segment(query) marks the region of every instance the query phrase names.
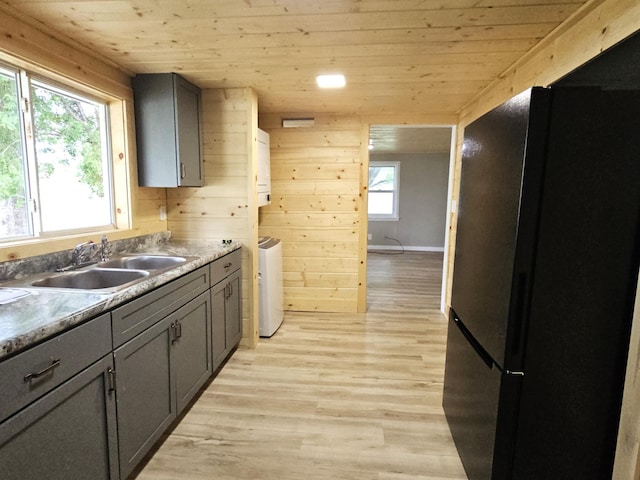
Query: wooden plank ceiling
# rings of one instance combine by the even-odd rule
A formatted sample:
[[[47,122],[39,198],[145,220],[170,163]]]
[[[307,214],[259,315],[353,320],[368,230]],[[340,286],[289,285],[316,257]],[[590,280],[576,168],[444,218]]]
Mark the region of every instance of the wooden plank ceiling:
[[[175,71],[203,88],[252,87],[258,92],[260,112],[297,112],[363,114],[455,114],[491,81],[587,2],[583,0],[0,0],[0,8],[17,13],[29,23],[69,43],[82,45],[95,54],[114,62],[130,73]],[[347,87],[341,90],[319,91],[314,83],[316,74],[341,72],[347,77]]]

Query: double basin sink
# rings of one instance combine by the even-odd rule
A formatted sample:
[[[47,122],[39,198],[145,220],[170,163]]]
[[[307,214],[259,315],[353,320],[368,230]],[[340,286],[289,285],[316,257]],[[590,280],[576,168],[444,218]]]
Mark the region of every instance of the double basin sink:
[[[37,279],[24,286],[88,290],[101,290],[116,291],[127,287],[150,276],[155,275],[189,261],[189,257],[162,255],[152,255],[142,254],[118,257],[105,261],[86,266],[70,271],[59,273],[50,273],[45,276],[39,275]]]

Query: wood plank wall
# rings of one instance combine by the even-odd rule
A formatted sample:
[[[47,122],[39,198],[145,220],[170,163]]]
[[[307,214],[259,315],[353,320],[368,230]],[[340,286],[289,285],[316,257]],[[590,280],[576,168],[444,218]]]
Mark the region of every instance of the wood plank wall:
[[[260,210],[260,234],[282,237],[285,249],[285,302],[288,309],[355,311],[358,301],[358,272],[362,267],[362,254],[358,255],[358,246],[366,232],[355,210],[366,205],[357,181],[353,179],[355,168],[362,170],[362,131],[358,117],[316,116],[316,127],[306,132],[281,129],[279,114],[260,117],[261,126],[272,134],[273,204]],[[195,238],[224,234],[255,246],[258,223],[249,217],[258,209],[250,207],[251,198],[244,204],[237,194],[243,190],[243,181],[237,178],[243,168],[233,152],[234,146],[255,142],[251,111],[244,126],[248,135],[238,135],[243,122],[237,118],[226,128],[215,127],[216,120],[205,113],[205,152],[207,175],[206,195],[197,194],[178,201],[179,193],[172,191],[170,200],[165,189],[135,188],[135,147],[130,130],[125,149],[132,180],[130,204],[132,211],[131,228],[117,235],[129,236],[164,230],[168,225],[158,218],[158,207],[165,201],[169,202],[169,227],[175,235]],[[458,161],[454,179],[454,193],[459,187],[459,154],[465,125],[509,97],[533,84],[546,85],[640,28],[640,4],[635,0],[594,0],[586,5],[567,22],[510,68],[462,110],[457,146]],[[75,49],[63,44],[3,10],[0,16],[0,50],[31,61],[66,78],[98,88],[122,99],[130,106],[129,72],[99,60],[82,49]],[[636,307],[630,366],[626,388],[615,475],[617,480],[640,478],[637,464],[640,441],[640,419],[636,406],[640,393],[638,352],[640,316]],[[0,261],[71,247],[77,239],[53,240],[33,244],[0,248]],[[244,272],[251,272],[243,292],[245,309],[257,302],[257,257],[245,247]],[[255,98],[240,103],[220,92],[205,91],[206,106],[219,107],[227,118],[233,117],[235,106],[255,104]],[[257,329],[256,312],[243,312],[245,327],[255,337]],[[248,192],[256,179],[248,174],[243,191]],[[455,239],[455,227],[449,238],[451,262]],[[131,107],[123,110],[127,123],[132,120]],[[447,301],[449,297],[452,264],[450,262]],[[182,214],[177,203],[190,206]],[[243,205],[248,207],[247,219],[242,217]],[[255,157],[244,163],[254,168]]]
[[[571,18],[505,72],[462,109],[458,132],[453,192],[456,198],[459,190],[460,172],[460,156],[465,126],[503,101],[533,85],[545,86],[562,77],[608,48],[640,29],[640,3],[636,0],[595,0],[588,3]],[[627,375],[613,479],[619,480],[636,480],[640,478],[640,413],[637,408],[640,395],[640,360],[640,312],[636,303]],[[453,250],[455,246],[455,219],[453,217],[449,240],[450,249],[446,304],[450,304],[451,285],[453,270]]]
[[[138,187],[134,184],[132,190],[137,198],[136,221],[136,229],[140,235],[166,230],[168,229],[168,224],[167,220],[160,220],[160,207],[167,205],[167,188]]]
[[[175,239],[233,239],[243,242],[243,344],[254,347],[258,340],[257,303],[257,257],[256,253],[258,229],[256,200],[257,194],[257,97],[251,88],[237,89],[204,89],[202,96],[202,137],[205,181],[203,187],[167,189],[168,227]]]
[[[106,232],[110,239],[119,239],[166,230],[167,222],[159,220],[158,206],[165,203],[165,189],[138,189],[137,184],[136,153],[133,108],[133,96],[130,84],[130,73],[112,64],[95,57],[86,49],[72,47],[57,40],[14,15],[0,4],[0,58],[32,71],[69,84],[81,89],[89,87],[103,93],[110,101],[114,171],[119,180],[116,191],[118,230]],[[100,235],[94,233],[55,238],[50,237],[3,245],[0,249],[0,262],[73,248],[77,243],[91,239],[98,240]]]
[[[555,31],[508,69],[464,107],[460,113],[460,122],[457,129],[456,162],[453,190],[456,196],[459,189],[460,169],[460,155],[464,133],[464,127],[480,116],[514,95],[523,91],[533,85],[546,86],[570,72],[631,34],[640,28],[640,3],[636,0],[594,0],[584,6]],[[453,267],[453,250],[455,246],[455,228],[453,228],[450,232],[449,274],[447,289],[447,304],[449,304]],[[455,219],[451,223],[455,227]]]
[[[357,116],[315,115],[315,126],[308,128],[281,128],[282,117],[305,117],[306,115],[267,114],[259,117],[260,128],[270,133],[272,194],[271,205],[259,208],[259,234],[280,238],[283,246],[284,297],[285,310],[335,312],[358,312],[359,268],[363,261],[360,248],[361,236],[366,235],[366,230],[361,223],[361,215],[365,206],[361,189],[361,119]]]
[[[257,341],[257,310],[252,309],[257,303],[257,258],[253,256],[252,246],[257,244],[257,208],[255,204],[255,184],[256,158],[253,151],[257,136],[257,99],[252,89],[222,90],[204,90],[203,130],[206,185],[201,189],[172,189],[137,187],[137,179],[133,100],[129,72],[96,58],[80,46],[74,48],[58,41],[0,7],[0,59],[5,54],[36,66],[39,73],[50,73],[61,79],[98,89],[116,100],[118,114],[112,118],[121,128],[115,140],[114,163],[126,163],[126,181],[119,177],[118,188],[121,193],[118,206],[128,217],[127,224],[114,231],[107,232],[110,239],[119,239],[171,229],[175,238],[231,238],[243,241],[243,295],[244,343],[253,347]],[[79,242],[95,238],[96,234],[85,234],[59,238],[47,238],[0,247],[0,262],[72,248]],[[159,219],[159,208],[167,205],[169,221]]]

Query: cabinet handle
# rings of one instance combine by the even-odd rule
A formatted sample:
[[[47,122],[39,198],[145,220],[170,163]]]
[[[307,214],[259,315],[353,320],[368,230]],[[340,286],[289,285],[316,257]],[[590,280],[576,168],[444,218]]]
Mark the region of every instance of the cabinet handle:
[[[108,392],[110,393],[115,391],[115,371],[113,368],[109,367],[107,370],[108,386]]]
[[[38,378],[44,375],[55,368],[59,366],[61,362],[60,359],[54,359],[50,365],[39,371],[30,373],[24,376],[24,382],[28,382],[32,379]]]
[[[233,263],[231,262],[228,263],[224,265],[224,269],[227,270],[232,267]]]
[[[182,337],[182,326],[180,321],[177,321],[176,324],[176,338],[178,339]]]
[[[170,328],[170,334],[171,342],[172,344],[176,342],[178,338],[177,335],[177,328],[175,323],[171,323]]]
[[[181,179],[185,178],[186,176],[186,169],[185,164],[181,162],[180,165],[180,173]]]

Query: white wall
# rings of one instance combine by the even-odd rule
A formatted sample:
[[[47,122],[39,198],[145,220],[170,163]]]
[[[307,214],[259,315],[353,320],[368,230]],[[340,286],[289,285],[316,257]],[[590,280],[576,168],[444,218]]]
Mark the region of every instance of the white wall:
[[[448,154],[370,154],[370,161],[400,161],[399,213],[400,219],[396,221],[368,221],[368,232],[373,238],[367,242],[370,247],[381,246],[399,246],[396,241],[383,238],[387,236],[399,240],[403,246],[421,250],[442,250],[444,246],[447,202],[447,194],[449,163],[450,158]]]

